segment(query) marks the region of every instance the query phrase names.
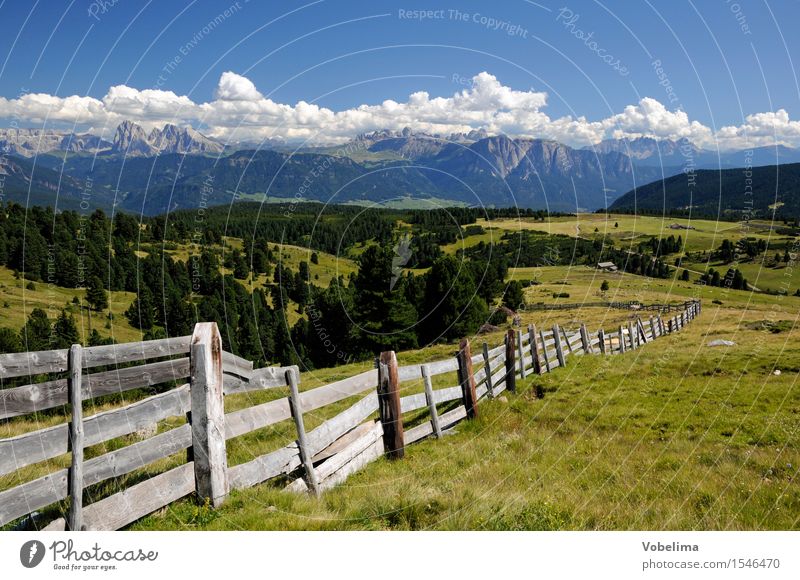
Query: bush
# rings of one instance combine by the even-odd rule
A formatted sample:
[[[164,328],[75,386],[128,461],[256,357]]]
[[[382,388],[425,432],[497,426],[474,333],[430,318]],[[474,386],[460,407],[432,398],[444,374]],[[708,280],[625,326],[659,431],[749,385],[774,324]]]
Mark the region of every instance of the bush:
[[[28,290],[32,291],[36,291],[36,284],[33,282],[31,281],[27,283],[26,288]]]
[[[569,298],[571,294],[564,292],[555,292],[552,294],[553,298]]]
[[[717,299],[712,300],[713,305],[714,304],[721,305],[723,304],[723,302]]]

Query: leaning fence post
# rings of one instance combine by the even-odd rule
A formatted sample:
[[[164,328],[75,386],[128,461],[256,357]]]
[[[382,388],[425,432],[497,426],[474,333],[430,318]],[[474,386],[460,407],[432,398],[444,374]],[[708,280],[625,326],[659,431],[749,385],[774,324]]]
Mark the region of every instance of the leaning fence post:
[[[505,352],[506,356],[505,361],[505,367],[506,371],[505,376],[505,383],[506,389],[510,392],[516,392],[515,361],[514,330],[508,329],[505,338]]]
[[[426,401],[428,406],[431,419],[431,424],[436,438],[441,438],[442,436],[437,409],[432,386],[432,383],[429,372],[429,367],[426,365],[421,365],[421,372],[423,379]]]
[[[637,331],[640,337],[643,344],[646,344],[648,341],[647,335],[641,318],[637,318]]]
[[[494,397],[493,385],[492,381],[488,343],[484,341],[482,345],[482,351],[484,362],[484,366],[485,376],[487,391],[487,395],[490,399]]]
[[[471,350],[469,340],[465,338],[460,341],[459,350],[457,355],[458,361],[458,376],[462,391],[463,400],[467,415],[467,418],[471,419],[477,417],[477,401],[475,381],[472,370]]]
[[[68,373],[67,384],[71,410],[70,434],[71,464],[69,471],[68,486],[70,497],[70,502],[66,524],[67,529],[73,531],[79,531],[83,529],[83,470],[84,448],[84,434],[82,410],[82,347],[78,343],[70,347],[68,354]]]
[[[532,322],[528,327],[529,339],[531,350],[530,349],[533,366],[533,372],[537,374],[542,374],[542,370],[540,356],[540,352],[536,334],[536,326]]]
[[[298,436],[297,443],[299,448],[300,456],[306,475],[306,483],[316,496],[320,493],[318,481],[311,456],[308,449],[303,417],[302,403],[300,399],[297,377],[294,369],[290,369],[285,372],[286,381],[289,386],[289,401],[290,411],[295,423]]]
[[[591,345],[589,340],[588,333],[585,323],[581,323],[580,328],[580,335],[583,349],[585,354],[589,354],[592,352]]]
[[[625,348],[625,341],[623,327],[621,324],[619,327],[619,351],[620,353],[624,353],[626,349]]]
[[[636,342],[636,338],[634,334],[633,328],[633,324],[630,319],[628,322],[628,336],[630,348],[631,350],[635,350],[637,347]]]
[[[543,332],[540,329],[539,334],[541,340],[543,357],[545,365],[547,372],[551,372],[551,367],[549,357],[549,353],[548,353]]]
[[[404,455],[404,433],[399,392],[399,373],[396,355],[394,351],[385,351],[380,354],[378,369],[378,382],[379,412],[383,430],[383,439],[387,457],[391,459],[401,459]]]
[[[606,339],[605,334],[603,329],[601,328],[598,332],[598,336],[600,351],[602,355],[606,355]]]
[[[565,368],[565,358],[563,352],[561,341],[559,334],[559,325],[555,324],[553,327],[553,333],[555,342],[556,352],[557,358],[560,366]]]
[[[525,364],[525,360],[522,334],[521,330],[517,330],[516,333],[517,348],[519,355],[519,370],[520,378],[524,379],[526,377]]]
[[[216,323],[197,323],[191,340],[190,357],[190,384],[192,440],[196,493],[199,498],[210,500],[215,508],[225,500],[229,490],[226,449],[223,394],[221,338]]]

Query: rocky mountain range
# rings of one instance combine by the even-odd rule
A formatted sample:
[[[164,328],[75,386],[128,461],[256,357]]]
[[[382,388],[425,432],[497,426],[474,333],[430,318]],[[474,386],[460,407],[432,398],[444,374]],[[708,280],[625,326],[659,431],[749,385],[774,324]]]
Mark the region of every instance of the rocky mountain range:
[[[800,150],[781,145],[766,147],[758,147],[746,150],[722,152],[702,149],[686,139],[677,141],[666,139],[660,141],[646,136],[634,139],[626,139],[606,140],[596,145],[583,148],[601,153],[618,152],[629,156],[635,164],[644,166],[689,167],[697,169],[723,169],[750,165],[751,167],[800,162]]]
[[[154,128],[148,133],[139,125],[130,121],[125,121],[117,127],[112,142],[91,134],[78,134],[40,129],[0,129],[0,151],[10,155],[31,158],[38,155],[57,152],[84,153],[107,155],[150,156],[169,153],[218,155],[224,151],[225,147],[222,143],[210,138],[191,128],[167,124],[162,129]]]
[[[593,147],[574,148],[552,140],[490,136],[481,131],[443,136],[415,132],[410,129],[364,133],[345,145],[295,150],[261,143],[244,149],[228,148],[193,129],[168,125],[148,131],[128,120],[118,126],[111,142],[91,135],[23,130],[1,130],[0,137],[8,182],[15,185],[5,190],[7,199],[28,200],[27,188],[39,200],[51,196],[60,176],[67,190],[58,205],[69,203],[71,193],[80,189],[77,184],[92,183],[92,203],[151,214],[198,206],[204,184],[213,183],[213,196],[204,203],[225,204],[234,199],[298,198],[328,202],[379,202],[397,198],[436,198],[476,205],[545,208],[555,211],[590,211],[608,206],[625,193],[683,172],[690,161],[699,169],[705,161],[716,160],[718,169],[724,163],[744,166],[743,154],[754,166],[777,155],[790,162],[800,155],[790,148],[775,148],[729,153],[727,157],[701,150],[689,142],[659,141],[647,138],[605,141]],[[26,160],[39,151],[34,164]]]

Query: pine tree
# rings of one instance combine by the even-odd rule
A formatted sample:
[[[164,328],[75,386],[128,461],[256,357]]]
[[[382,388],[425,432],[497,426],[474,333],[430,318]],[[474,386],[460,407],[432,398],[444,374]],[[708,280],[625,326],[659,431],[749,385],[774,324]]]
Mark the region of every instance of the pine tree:
[[[23,350],[32,351],[50,350],[53,348],[52,343],[52,327],[45,311],[37,307],[31,312],[25,325],[20,332],[20,338]]]
[[[354,317],[359,328],[361,339],[360,344],[367,354],[375,354],[387,350],[399,350],[417,347],[417,339],[415,327],[417,319],[416,309],[406,298],[404,277],[393,271],[392,262],[395,252],[388,246],[372,245],[362,254],[359,261],[359,270],[355,280]],[[397,282],[392,286],[392,275],[398,275]]]
[[[0,327],[0,353],[13,353],[22,351],[22,344],[19,335],[16,331],[5,327]]]
[[[108,308],[108,296],[101,280],[98,276],[90,276],[86,290],[86,300],[90,307],[98,312]]]
[[[503,298],[503,304],[512,310],[516,311],[517,310],[524,306],[524,294],[522,284],[517,280],[511,280],[507,286]]]
[[[473,334],[488,319],[488,307],[485,301],[476,294],[476,286],[472,276],[466,275],[455,257],[447,255],[436,261],[426,276],[426,284],[424,308],[420,315],[423,331],[422,335],[425,342],[433,342],[443,339],[448,340],[460,338]]]
[[[74,317],[63,309],[53,325],[53,331],[55,339],[55,348],[69,348],[71,345],[80,343],[80,337]]]

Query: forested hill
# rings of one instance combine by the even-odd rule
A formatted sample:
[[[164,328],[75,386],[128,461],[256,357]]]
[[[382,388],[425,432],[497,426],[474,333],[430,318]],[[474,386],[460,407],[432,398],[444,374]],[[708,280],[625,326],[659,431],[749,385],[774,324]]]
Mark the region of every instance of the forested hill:
[[[610,205],[609,211],[672,212],[691,209],[693,215],[721,216],[727,214],[737,215],[752,209],[754,217],[770,216],[774,205],[777,217],[794,218],[800,217],[800,163],[751,168],[750,174],[743,168],[721,170],[699,170],[693,175],[682,174],[656,181],[628,192]]]

